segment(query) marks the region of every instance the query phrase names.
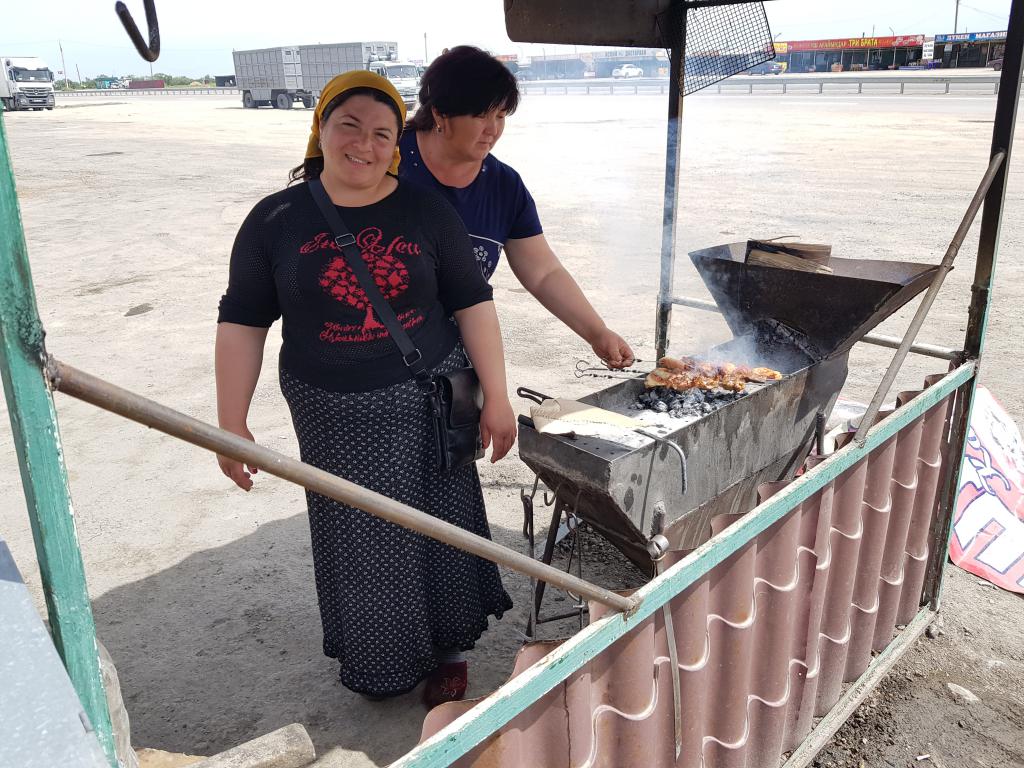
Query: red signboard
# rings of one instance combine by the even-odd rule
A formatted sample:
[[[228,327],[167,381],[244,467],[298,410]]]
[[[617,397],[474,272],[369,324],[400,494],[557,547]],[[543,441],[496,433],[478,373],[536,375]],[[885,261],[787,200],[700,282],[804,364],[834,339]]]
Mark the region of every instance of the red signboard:
[[[924,42],[924,35],[908,35],[902,36],[852,38],[803,41],[795,41],[786,43],[789,52],[825,50],[838,50],[911,47],[921,46]]]

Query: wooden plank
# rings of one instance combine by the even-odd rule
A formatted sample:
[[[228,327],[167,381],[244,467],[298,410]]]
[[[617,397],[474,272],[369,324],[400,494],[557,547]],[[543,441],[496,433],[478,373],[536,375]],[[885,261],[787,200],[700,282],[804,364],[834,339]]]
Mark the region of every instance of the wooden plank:
[[[973,377],[976,369],[972,362],[958,368],[871,429],[863,447],[850,444],[810,471],[635,593],[642,600],[635,614],[629,617],[619,614],[606,617],[590,625],[495,692],[468,712],[393,764],[391,768],[431,768],[449,765],[472,749],[647,618],[665,604],[837,477]]]
[[[3,122],[0,118],[0,369],[53,639],[84,708],[112,765],[116,766],[112,728],[99,666],[95,629],[76,530],[53,400],[42,374],[44,332],[38,314]]]
[[[897,637],[871,662],[866,670],[850,687],[831,710],[819,722],[781,768],[805,768],[827,744],[868,695],[881,681],[896,663],[917,640],[934,618],[935,613],[928,608],[923,608]]]

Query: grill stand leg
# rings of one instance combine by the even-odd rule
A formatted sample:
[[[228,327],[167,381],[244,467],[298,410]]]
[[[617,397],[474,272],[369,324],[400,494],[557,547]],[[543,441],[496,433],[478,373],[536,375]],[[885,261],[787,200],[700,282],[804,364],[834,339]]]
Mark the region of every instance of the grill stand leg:
[[[558,532],[564,507],[564,503],[556,496],[552,516],[547,535],[542,561],[548,565],[552,562]],[[537,581],[534,590],[531,618],[527,626],[526,634],[530,637],[534,636],[535,627],[539,623],[538,616],[546,587],[546,581]]]

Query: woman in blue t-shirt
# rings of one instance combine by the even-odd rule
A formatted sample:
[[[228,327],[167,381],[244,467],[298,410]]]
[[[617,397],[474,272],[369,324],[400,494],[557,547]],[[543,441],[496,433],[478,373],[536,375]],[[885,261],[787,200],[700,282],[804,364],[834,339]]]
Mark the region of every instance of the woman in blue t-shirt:
[[[631,366],[635,356],[627,343],[607,326],[554,253],[544,236],[533,198],[516,171],[489,154],[503,133],[505,118],[518,107],[519,93],[516,79],[503,64],[479,48],[458,45],[437,58],[424,73],[419,94],[420,106],[400,142],[402,157],[399,177],[441,192],[458,211],[469,232],[480,269],[488,280],[495,271],[503,247],[513,272],[526,289],[552,313],[592,346],[597,356],[613,369]]]

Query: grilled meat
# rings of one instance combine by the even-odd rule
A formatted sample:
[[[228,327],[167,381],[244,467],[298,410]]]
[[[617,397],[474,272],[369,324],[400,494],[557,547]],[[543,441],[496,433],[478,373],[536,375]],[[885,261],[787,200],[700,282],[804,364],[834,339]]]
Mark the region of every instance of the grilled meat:
[[[779,380],[783,375],[777,371],[764,367],[752,368],[731,363],[717,364],[688,357],[680,359],[665,357],[659,360],[659,367],[650,373],[645,380],[645,386],[649,389],[663,387],[678,391],[685,391],[691,389],[711,390],[718,389],[734,392],[742,392],[748,382],[763,383],[770,380]]]

